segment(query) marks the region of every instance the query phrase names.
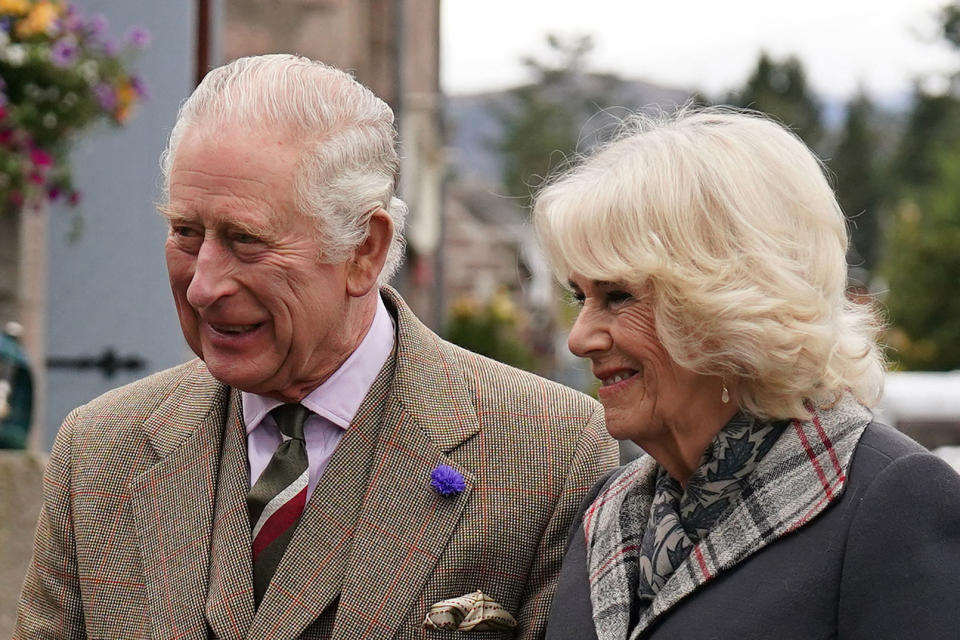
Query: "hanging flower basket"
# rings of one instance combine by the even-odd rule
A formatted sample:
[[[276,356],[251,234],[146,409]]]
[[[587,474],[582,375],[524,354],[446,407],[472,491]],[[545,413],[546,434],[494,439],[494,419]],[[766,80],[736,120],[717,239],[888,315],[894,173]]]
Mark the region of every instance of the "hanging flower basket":
[[[150,33],[141,27],[132,27],[120,42],[109,35],[107,20],[101,15],[85,18],[73,4],[52,0],[0,0],[0,214],[18,210],[27,201],[62,199],[71,204],[78,203],[79,193],[73,186],[68,160],[69,149],[81,133],[102,121],[121,127],[129,120],[137,103],[148,97],[142,80],[132,72],[131,64],[137,53],[150,44]]]

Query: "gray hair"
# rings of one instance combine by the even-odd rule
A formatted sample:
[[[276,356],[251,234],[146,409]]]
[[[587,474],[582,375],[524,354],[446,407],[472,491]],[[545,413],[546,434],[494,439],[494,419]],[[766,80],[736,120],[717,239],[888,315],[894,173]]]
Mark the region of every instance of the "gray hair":
[[[394,237],[378,281],[386,284],[398,268],[404,253],[403,230],[407,207],[394,193],[399,164],[393,113],[389,106],[347,73],[308,58],[284,54],[240,58],[209,73],[181,107],[161,160],[165,198],[169,197],[169,180],[179,144],[188,130],[200,123],[217,125],[236,124],[258,128],[277,128],[305,149],[295,181],[295,200],[302,213],[316,219],[322,258],[327,263],[343,262],[367,237],[371,213],[382,207],[393,220]]]

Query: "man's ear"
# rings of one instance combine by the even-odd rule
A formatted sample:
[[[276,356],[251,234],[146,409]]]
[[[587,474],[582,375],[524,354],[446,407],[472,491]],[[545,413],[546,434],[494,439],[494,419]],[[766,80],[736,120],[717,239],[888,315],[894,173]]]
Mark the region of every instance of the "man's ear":
[[[347,266],[347,291],[351,296],[360,297],[365,295],[377,286],[377,280],[385,262],[388,252],[393,240],[393,223],[388,213],[382,207],[371,213],[367,237],[357,248]]]

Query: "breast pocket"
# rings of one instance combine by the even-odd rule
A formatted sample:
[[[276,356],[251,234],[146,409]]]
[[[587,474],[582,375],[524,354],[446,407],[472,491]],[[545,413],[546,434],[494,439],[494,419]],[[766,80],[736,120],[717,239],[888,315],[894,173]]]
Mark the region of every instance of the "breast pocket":
[[[428,640],[508,640],[515,637],[514,631],[457,631],[435,630],[425,630],[425,638]]]

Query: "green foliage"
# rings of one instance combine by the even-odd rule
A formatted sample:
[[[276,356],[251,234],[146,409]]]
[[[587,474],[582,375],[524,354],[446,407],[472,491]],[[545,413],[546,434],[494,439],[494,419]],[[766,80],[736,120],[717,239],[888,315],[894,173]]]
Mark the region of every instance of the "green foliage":
[[[880,209],[884,194],[880,176],[881,168],[878,160],[879,142],[872,123],[873,106],[867,96],[861,93],[850,102],[836,149],[828,164],[835,176],[837,195],[842,209],[848,218],[852,244],[856,255],[851,255],[854,265],[871,272],[877,261]]]
[[[537,369],[537,360],[531,348],[525,344],[522,335],[522,319],[505,293],[501,291],[485,304],[479,304],[472,300],[463,299],[453,305],[450,319],[446,328],[445,337],[452,342],[467,349],[513,366],[533,371]]]
[[[941,24],[943,37],[955,48],[960,49],[960,1],[955,1],[943,8],[941,12]]]
[[[960,368],[960,243],[960,145],[940,154],[936,163],[936,171],[924,189],[914,191],[912,196],[903,199],[894,217],[886,239],[886,259],[883,271],[889,283],[889,293],[886,301],[892,326],[887,340],[891,347],[891,358],[907,369],[947,370]]]
[[[938,165],[942,154],[960,145],[960,101],[950,94],[934,95],[918,89],[914,94],[913,107],[907,121],[905,130],[895,156],[893,171],[900,187],[911,189],[922,189],[931,184],[936,180],[939,169]]]
[[[771,59],[764,51],[760,56],[756,67],[742,90],[731,95],[728,101],[733,105],[754,109],[768,114],[791,127],[810,147],[816,147],[821,141],[823,134],[820,105],[810,90],[802,64],[796,57],[791,56],[780,62]]]
[[[887,336],[891,357],[900,367],[910,369],[947,370],[960,368],[960,102],[954,84],[953,91],[933,95],[918,88],[891,170],[898,203],[887,230],[882,271],[888,281],[889,291],[886,301],[892,327]],[[960,52],[960,2],[955,0],[941,11],[942,36]]]
[[[503,159],[502,180],[508,194],[522,200],[523,204],[528,204],[532,191],[552,172],[562,165],[577,149],[581,126],[604,104],[620,82],[617,77],[586,73],[586,61],[593,47],[592,40],[587,36],[565,40],[551,34],[547,39],[553,61],[549,62],[527,57],[522,62],[533,74],[534,82],[509,91],[510,104],[496,114],[503,126],[502,136],[493,144]]]

